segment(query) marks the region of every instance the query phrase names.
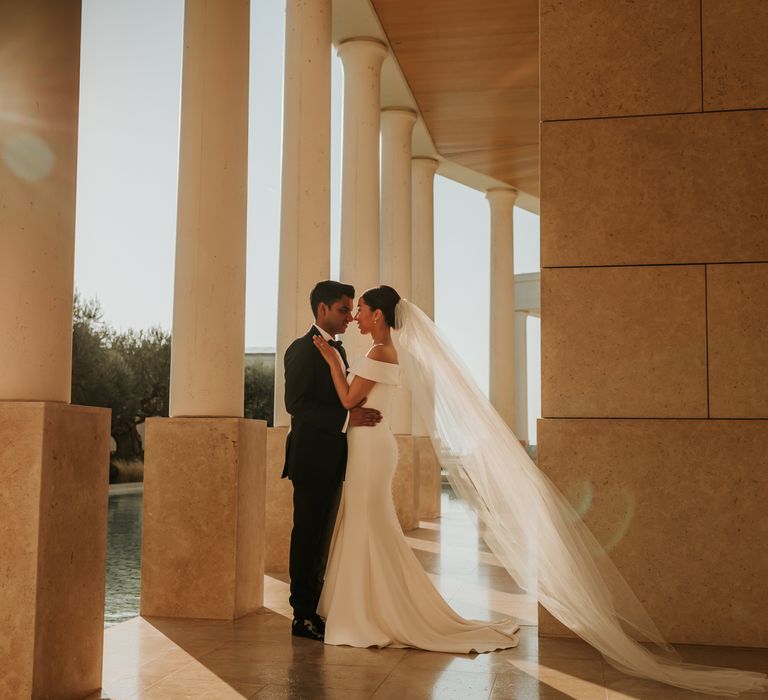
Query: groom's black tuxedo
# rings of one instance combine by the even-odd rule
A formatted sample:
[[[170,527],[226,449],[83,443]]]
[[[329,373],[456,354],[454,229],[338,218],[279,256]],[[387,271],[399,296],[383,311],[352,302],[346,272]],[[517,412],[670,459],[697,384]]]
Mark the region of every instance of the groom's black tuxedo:
[[[313,325],[307,334],[295,340],[286,351],[284,360],[285,372],[285,405],[292,418],[286,445],[286,456],[283,477],[288,477],[297,485],[329,485],[343,481],[347,455],[346,435],[342,432],[348,413],[341,403],[334,387],[330,369],[313,342],[313,336],[320,333]],[[346,357],[343,347],[339,351],[346,366]]]
[[[290,549],[291,605],[296,619],[311,619],[315,614],[321,591],[330,543],[338,509],[347,456],[346,436],[343,430],[348,414],[338,398],[328,365],[314,345],[313,336],[320,332],[313,326],[308,333],[291,344],[285,354],[285,405],[292,418],[286,445],[286,457],[283,476],[291,479],[294,489],[294,515]],[[345,365],[346,358],[343,348],[338,348]]]

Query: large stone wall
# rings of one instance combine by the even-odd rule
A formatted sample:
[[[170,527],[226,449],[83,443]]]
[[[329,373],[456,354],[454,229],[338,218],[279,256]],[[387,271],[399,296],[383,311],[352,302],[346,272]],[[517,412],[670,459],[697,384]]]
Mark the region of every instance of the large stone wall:
[[[768,526],[764,499],[768,489],[768,72],[768,4],[759,0],[659,0],[637,3],[620,0],[541,0],[541,177],[543,418],[539,427],[539,465],[573,500],[661,628],[671,641],[768,646],[768,565],[765,554]],[[541,633],[562,634],[567,631],[542,610]]]

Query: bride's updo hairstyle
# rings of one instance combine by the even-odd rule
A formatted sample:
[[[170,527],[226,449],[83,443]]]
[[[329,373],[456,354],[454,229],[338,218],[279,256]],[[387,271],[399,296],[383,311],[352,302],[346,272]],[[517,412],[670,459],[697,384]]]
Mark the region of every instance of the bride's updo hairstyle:
[[[386,285],[382,285],[367,290],[361,295],[366,304],[370,307],[372,311],[379,310],[382,312],[385,321],[390,328],[397,328],[395,310],[397,305],[401,298],[397,291],[391,287]]]

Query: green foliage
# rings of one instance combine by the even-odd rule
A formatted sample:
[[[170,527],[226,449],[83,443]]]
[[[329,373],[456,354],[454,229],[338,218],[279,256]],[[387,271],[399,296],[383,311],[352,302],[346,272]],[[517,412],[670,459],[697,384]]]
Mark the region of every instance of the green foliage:
[[[143,457],[143,452],[137,426],[147,418],[153,416],[169,416],[169,397],[171,342],[170,334],[157,327],[139,331],[129,330],[123,333],[116,332],[104,322],[102,309],[96,299],[84,299],[75,292],[73,316],[72,402],[76,404],[106,407],[112,410],[111,434],[118,445],[114,457],[128,461]],[[244,414],[246,418],[266,420],[270,426],[273,420],[274,371],[259,364],[246,367],[244,381]]]
[[[156,416],[169,416],[169,393],[171,346],[170,334],[157,327],[153,327],[146,331],[137,331],[131,330],[114,336],[110,347],[124,359],[132,378],[132,391],[136,396],[138,405],[135,416],[140,422],[149,417]]]
[[[97,300],[83,300],[77,292],[74,299],[73,327],[72,403],[104,407],[112,409],[111,433],[117,444],[116,456],[125,459],[141,457],[142,447],[136,426],[151,415],[167,416],[170,361],[170,335],[157,328],[146,331],[117,333],[104,322],[101,308]]]
[[[245,367],[244,418],[266,420],[269,426],[273,426],[274,390],[274,371],[261,365],[256,364]]]

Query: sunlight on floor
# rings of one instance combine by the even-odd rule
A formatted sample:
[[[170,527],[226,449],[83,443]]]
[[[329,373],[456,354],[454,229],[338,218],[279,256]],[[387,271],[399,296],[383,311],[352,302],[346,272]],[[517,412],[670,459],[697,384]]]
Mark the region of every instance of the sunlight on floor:
[[[444,500],[442,519],[422,523],[420,528],[408,533],[408,542],[437,587],[459,614],[480,620],[514,616],[521,624],[518,648],[496,653],[458,655],[399,649],[364,649],[328,646],[290,636],[289,578],[286,573],[269,573],[264,577],[265,608],[235,621],[134,618],[105,630],[103,692],[92,697],[116,700],[203,698],[298,698],[332,700],[452,700],[694,700],[708,697],[625,676],[608,665],[594,649],[577,639],[538,638],[536,602],[524,593],[500,566],[479,537],[474,520],[455,501]],[[693,661],[716,663],[768,671],[768,650],[685,647],[682,654]]]

